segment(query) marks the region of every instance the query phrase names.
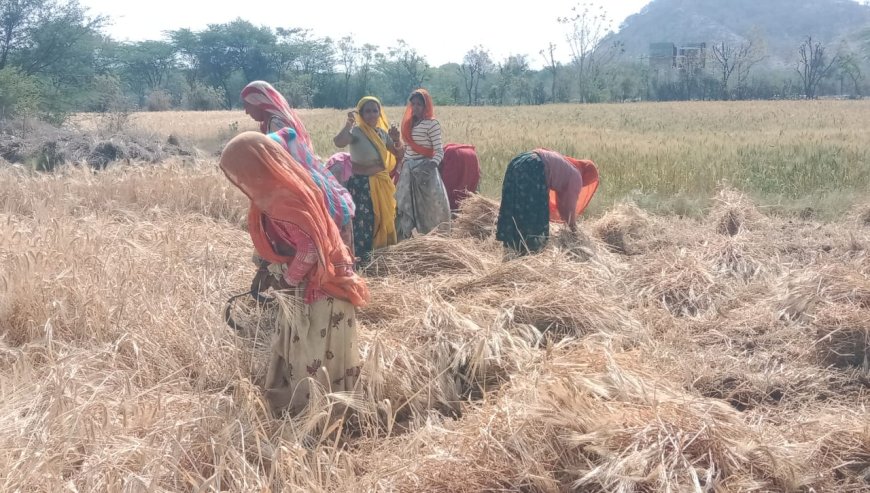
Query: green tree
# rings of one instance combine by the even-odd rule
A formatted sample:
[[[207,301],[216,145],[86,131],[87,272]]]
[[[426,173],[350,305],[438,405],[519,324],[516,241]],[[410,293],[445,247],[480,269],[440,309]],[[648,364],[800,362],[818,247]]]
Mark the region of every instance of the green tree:
[[[42,74],[53,66],[62,62],[74,51],[79,43],[95,36],[106,20],[102,17],[89,17],[86,10],[75,0],[60,2],[49,0],[0,0],[0,69],[5,68],[7,64],[13,63],[28,75]]]
[[[41,102],[41,92],[38,79],[23,73],[15,67],[6,67],[0,70],[0,120],[8,119],[36,112]]]
[[[135,43],[120,45],[118,54],[119,64],[119,70],[125,83],[134,91],[141,101],[146,95],[164,87],[171,73],[177,68],[176,49],[171,43],[163,41],[143,41]]]
[[[411,91],[422,86],[429,76],[430,66],[423,56],[419,54],[404,41],[399,39],[396,46],[388,48],[387,55],[378,53],[378,69],[386,78],[392,93],[386,100],[391,103],[399,103],[405,100]]]

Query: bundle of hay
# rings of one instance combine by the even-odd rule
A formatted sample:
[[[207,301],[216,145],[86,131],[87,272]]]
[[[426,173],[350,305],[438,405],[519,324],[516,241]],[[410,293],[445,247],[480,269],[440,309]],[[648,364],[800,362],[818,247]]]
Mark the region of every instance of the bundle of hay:
[[[678,362],[687,376],[686,389],[697,393],[701,396],[723,400],[736,409],[742,411],[763,406],[789,406],[798,408],[843,395],[844,388],[849,384],[840,372],[824,370],[808,361],[781,359],[779,353],[756,351],[750,357],[721,346],[710,348],[704,351],[685,354]]]
[[[643,237],[648,234],[648,229],[652,223],[647,213],[630,203],[621,203],[609,211],[602,217],[593,223],[592,230],[593,234],[604,242],[612,252],[628,255],[634,255],[639,253],[643,250],[639,244]]]
[[[459,238],[466,237],[481,239],[486,239],[494,235],[500,206],[498,202],[478,194],[471,194],[461,202],[459,212],[452,222],[452,235]]]
[[[870,369],[870,308],[865,308],[854,304],[840,303],[825,303],[818,310],[812,324],[816,329],[817,341],[816,346],[820,360],[824,365],[831,365],[841,368],[856,367]]]
[[[529,325],[555,339],[566,337],[581,338],[596,334],[604,334],[609,337],[623,339],[627,342],[634,343],[646,341],[648,337],[645,329],[627,309],[623,300],[595,270],[589,269],[552,279],[549,284],[533,291],[521,292],[505,301],[504,305],[512,311],[516,323]]]
[[[748,283],[754,280],[763,272],[764,266],[762,259],[765,255],[761,247],[756,243],[747,240],[741,236],[735,237],[731,236],[708,243],[703,254],[705,259],[711,266],[714,273],[728,278],[732,278],[744,283]]]
[[[567,228],[560,228],[551,238],[548,245],[556,249],[556,251],[567,256],[569,259],[585,262],[597,256],[597,247],[589,237],[579,228],[573,232]]]
[[[802,412],[794,418],[783,420],[781,426],[783,434],[791,441],[797,444],[803,462],[816,471],[811,483],[807,485],[818,491],[836,491],[859,492],[867,491],[870,483],[870,412],[864,407],[854,405],[854,402],[845,402],[839,405],[830,405],[823,409]]]
[[[421,313],[425,311],[426,294],[431,290],[431,284],[426,282],[419,282],[412,279],[402,279],[390,277],[367,278],[370,295],[369,303],[358,310],[358,320],[370,328],[376,328],[387,325],[406,318],[408,313]]]
[[[852,304],[859,308],[865,309],[870,308],[870,276],[861,272],[856,265],[837,263],[820,267],[810,266],[785,277],[777,290],[781,294],[776,304],[777,313],[784,319],[793,320],[805,320],[807,315],[811,315],[821,300],[837,304]]]
[[[714,200],[714,205],[708,216],[708,219],[717,233],[730,236],[734,236],[746,229],[750,229],[761,221],[763,217],[754,204],[745,194],[734,189],[722,188]]]
[[[414,237],[389,247],[375,251],[370,262],[365,268],[367,274],[377,276],[416,277],[425,277],[451,274],[470,275],[480,275],[493,265],[500,261],[500,254],[493,249],[488,251],[483,243],[470,239],[458,239],[445,237],[435,234],[429,234]]]
[[[718,281],[709,268],[699,257],[686,250],[666,251],[654,257],[649,257],[637,266],[637,277],[629,281],[633,290],[645,304],[659,304],[676,316],[699,316],[716,309],[718,302],[731,293],[728,286]]]
[[[855,205],[852,209],[849,214],[852,221],[860,227],[865,228],[870,227],[870,202],[866,202]]]
[[[399,491],[490,491],[494,490],[551,491],[573,490],[606,491],[692,491],[702,484],[712,490],[785,490],[803,485],[799,464],[795,464],[788,448],[744,423],[739,413],[719,402],[707,399],[694,399],[627,370],[618,354],[610,353],[606,348],[582,349],[574,348],[555,349],[553,356],[535,371],[519,376],[494,399],[455,422],[431,422],[412,436],[397,438],[372,449],[359,466],[365,472],[357,484]]]
[[[459,306],[446,302],[432,286],[426,292],[420,291],[422,309],[406,312],[404,317],[386,322],[359,333],[367,362],[364,371],[364,387],[372,401],[379,402],[387,398],[395,409],[401,409],[418,416],[433,408],[458,414],[462,396],[479,395],[497,388],[534,358],[533,346],[537,345],[541,335],[529,327],[519,330],[510,323],[510,319],[497,309],[473,305]]]

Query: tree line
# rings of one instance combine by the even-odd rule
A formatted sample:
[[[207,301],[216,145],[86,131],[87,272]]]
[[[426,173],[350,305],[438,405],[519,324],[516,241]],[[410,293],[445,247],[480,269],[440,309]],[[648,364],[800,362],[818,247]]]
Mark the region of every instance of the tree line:
[[[438,105],[531,105],[558,102],[607,102],[637,100],[738,99],[815,97],[827,94],[863,95],[868,89],[865,77],[870,34],[864,40],[864,49],[856,51],[826,45],[809,36],[795,49],[792,67],[763,66],[766,56],[763,35],[748,32],[742,41],[711,42],[701,59],[682,58],[663,70],[644,57],[628,57],[620,43],[611,41],[611,22],[603,11],[581,4],[559,19],[565,34],[534,53],[516,53],[497,61],[485,46],[473,46],[460,61],[436,67],[429,64],[424,56],[400,39],[388,48],[358,43],[351,35],[335,39],[297,28],[268,28],[240,19],[209,25],[203,30],[180,29],[166,33],[164,39],[127,43],[115,41],[103,33],[107,18],[91,14],[75,0],[0,0],[0,120],[21,113],[59,122],[73,111],[210,110],[240,107],[239,92],[248,81],[259,79],[270,81],[297,107],[351,107],[362,95],[376,94],[387,104],[401,104],[414,87],[427,86]],[[570,62],[560,63],[561,55],[569,55]]]

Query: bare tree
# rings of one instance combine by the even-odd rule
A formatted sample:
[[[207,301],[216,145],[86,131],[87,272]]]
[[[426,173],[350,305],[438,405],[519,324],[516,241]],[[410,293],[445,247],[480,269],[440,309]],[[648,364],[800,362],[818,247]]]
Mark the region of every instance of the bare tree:
[[[359,50],[354,43],[353,39],[350,35],[342,38],[337,42],[338,54],[338,63],[343,67],[344,71],[345,90],[344,101],[345,105],[350,105],[350,84],[352,76],[358,62],[359,54]]]
[[[712,50],[713,60],[717,63],[720,75],[721,95],[721,99],[729,99],[728,88],[728,83],[731,76],[736,67],[737,51],[740,49],[735,44],[728,42],[723,41],[712,44]]]
[[[848,77],[852,84],[852,96],[857,97],[861,97],[859,84],[864,78],[857,55],[850,51],[840,56],[838,67],[841,79],[841,92],[843,92],[842,87],[844,78]]]
[[[812,36],[807,36],[798,49],[799,55],[799,59],[795,70],[801,78],[805,96],[808,100],[817,98],[816,92],[821,81],[828,77],[834,67],[838,63],[839,57],[837,54],[829,59],[826,54],[826,49],[821,42],[813,42]]]
[[[463,61],[458,70],[463,79],[469,106],[477,104],[479,100],[479,85],[481,80],[492,69],[493,65],[489,52],[481,46],[476,46],[465,54]]]
[[[767,47],[763,35],[759,29],[753,29],[748,35],[746,41],[742,44],[745,48],[737,59],[737,81],[736,94],[738,99],[743,99],[745,91],[751,70],[753,67],[767,58]]]
[[[742,89],[745,85],[752,67],[765,58],[764,49],[764,43],[758,35],[751,35],[740,44],[723,41],[712,45],[712,57],[718,67],[720,78],[722,99],[731,99],[732,93],[729,88],[731,78],[736,70],[737,80],[736,94],[738,98],[742,96]]]
[[[370,71],[374,62],[378,47],[374,45],[366,43],[359,50],[359,66],[358,70],[359,88],[360,95],[365,95],[368,91],[368,86]]]
[[[569,25],[571,29],[567,37],[573,63],[576,67],[581,100],[585,103],[588,99],[592,88],[600,75],[602,68],[609,64],[618,55],[625,50],[620,43],[605,43],[605,39],[611,31],[612,22],[607,16],[603,6],[596,8],[591,4],[587,3],[573,7],[571,16],[558,18],[559,22]]]
[[[545,69],[550,72],[552,78],[551,85],[551,102],[556,103],[557,71],[559,66],[554,57],[556,47],[555,43],[550,42],[547,48],[540,51],[541,56],[543,57],[546,63]]]

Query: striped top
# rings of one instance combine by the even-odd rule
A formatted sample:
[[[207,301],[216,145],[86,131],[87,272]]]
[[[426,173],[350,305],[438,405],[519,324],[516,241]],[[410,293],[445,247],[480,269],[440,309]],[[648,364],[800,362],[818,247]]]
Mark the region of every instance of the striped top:
[[[432,159],[438,164],[442,161],[444,154],[442,139],[442,133],[440,123],[434,119],[420,121],[417,125],[413,127],[411,138],[420,146],[431,148],[436,151]],[[417,153],[409,146],[405,150],[405,159],[427,159]]]

